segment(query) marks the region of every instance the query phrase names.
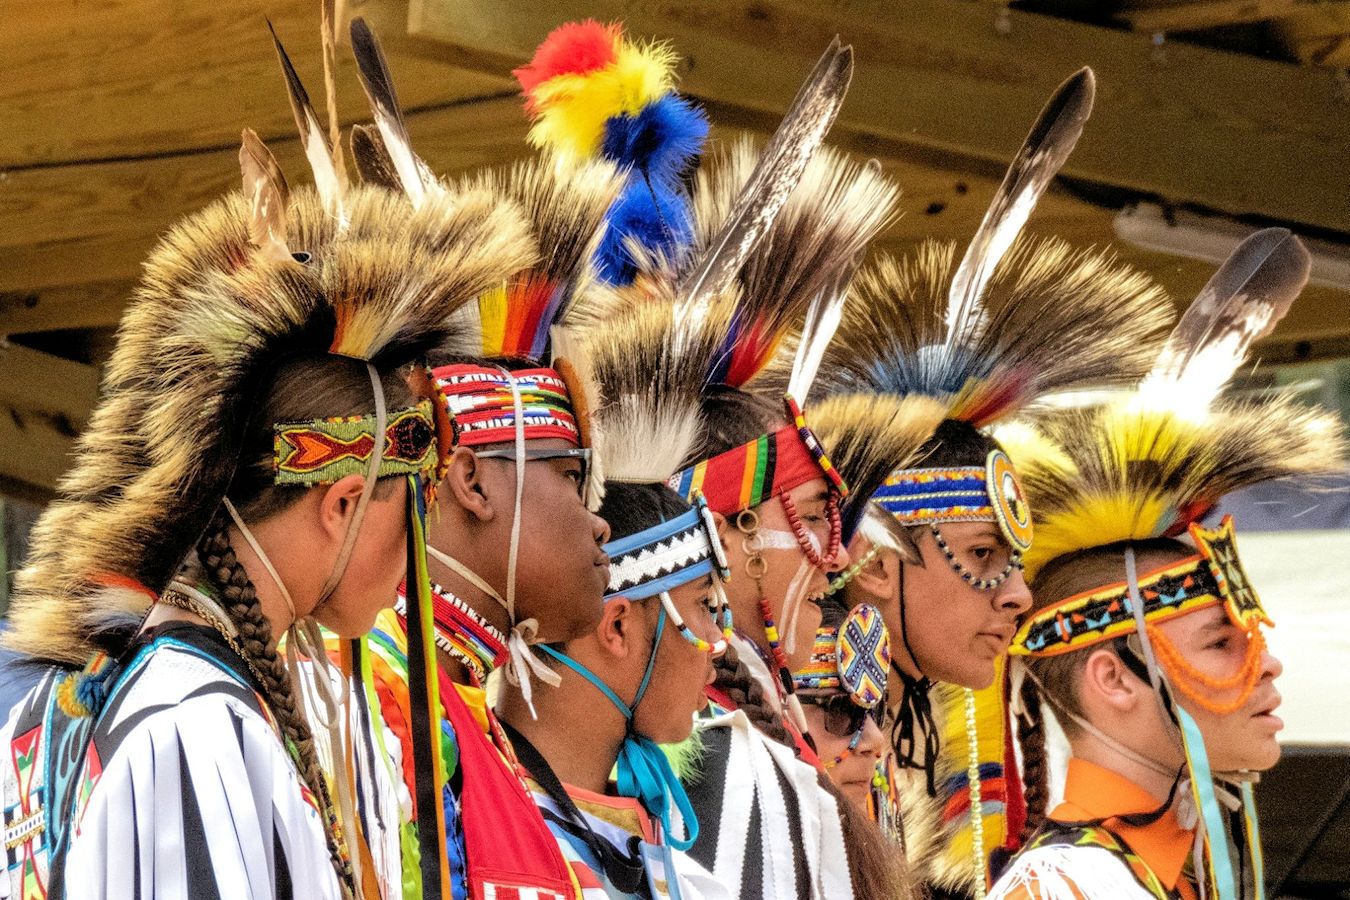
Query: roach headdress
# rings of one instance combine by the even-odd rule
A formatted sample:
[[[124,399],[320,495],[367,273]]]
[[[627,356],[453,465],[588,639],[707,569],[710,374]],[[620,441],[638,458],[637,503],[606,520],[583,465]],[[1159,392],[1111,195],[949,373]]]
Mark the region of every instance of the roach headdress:
[[[854,495],[847,520],[855,523],[862,517],[856,507],[874,498],[904,525],[933,525],[953,521],[996,521],[1016,552],[1030,547],[1030,523],[1014,471],[993,442],[978,435],[979,430],[1016,412],[1034,399],[1053,392],[1137,377],[1151,354],[1151,343],[1167,325],[1170,308],[1162,291],[1142,276],[1101,253],[1073,250],[1059,241],[1018,238],[1035,204],[1076,143],[1092,106],[1095,79],[1087,68],[1065,82],[1047,104],[1011,166],[980,227],[958,263],[953,246],[926,242],[909,258],[884,257],[860,274],[821,372],[821,393],[864,393],[930,397],[945,406],[945,421],[927,449],[964,442],[979,448],[955,464],[897,467],[872,496]]]
[[[1304,247],[1285,229],[1260,230],[1242,243],[1196,298],[1135,390],[1092,408],[1051,410],[1009,434],[1009,445],[1023,473],[1036,522],[1037,546],[1027,560],[1027,572],[1035,585],[1062,561],[1097,548],[1110,548],[1099,585],[1043,606],[1025,619],[1010,648],[1015,660],[1032,660],[1028,677],[1036,675],[1036,660],[1111,643],[1130,668],[1153,685],[1186,758],[1190,798],[1201,817],[1196,839],[1206,846],[1207,883],[1217,897],[1238,897],[1238,881],[1219,797],[1223,790],[1212,778],[1204,740],[1194,719],[1177,699],[1222,716],[1242,710],[1263,676],[1265,645],[1260,626],[1270,621],[1240,561],[1231,516],[1209,528],[1204,521],[1223,495],[1271,479],[1332,473],[1342,467],[1346,443],[1336,418],[1277,394],[1254,400],[1224,399],[1218,394],[1242,363],[1252,342],[1272,330],[1307,281],[1310,259]],[[1218,679],[1196,669],[1158,623],[1215,606],[1224,610],[1246,649],[1242,663],[1230,676]],[[1239,778],[1248,839],[1233,837],[1260,879],[1260,851],[1250,778]],[[1136,570],[1136,552],[1170,546],[1174,560],[1150,571]],[[1058,713],[1075,717],[1041,688]],[[1146,758],[1144,763],[1169,774],[1172,770]],[[1174,539],[1188,534],[1194,551]]]
[[[241,158],[245,189],[185,219],[160,240],[123,320],[105,374],[100,404],[77,444],[74,466],[34,531],[30,561],[18,578],[7,641],[22,652],[75,664],[85,662],[106,630],[134,623],[163,588],[219,508],[240,463],[241,438],[277,366],[292,357],[335,355],[369,363],[382,374],[407,364],[448,337],[450,313],[534,258],[528,235],[515,204],[481,187],[450,193],[412,209],[403,197],[377,187],[348,188],[337,146],[326,137],[293,68],[278,45],[305,151],[314,170],[317,187],[289,191],[271,154],[252,132],[245,132]],[[405,438],[423,442],[435,433],[431,414],[423,408],[407,416],[388,410],[389,434],[377,440],[366,421],[277,423],[276,483],[318,483],[348,474],[351,445],[359,462],[383,443],[382,475],[421,467],[399,463],[397,453],[417,453]]]

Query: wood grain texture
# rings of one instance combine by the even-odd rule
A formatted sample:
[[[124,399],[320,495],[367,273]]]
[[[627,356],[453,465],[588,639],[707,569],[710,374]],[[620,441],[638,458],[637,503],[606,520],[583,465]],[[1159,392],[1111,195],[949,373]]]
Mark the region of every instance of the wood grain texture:
[[[317,4],[314,0],[49,0],[4,4],[6,26],[0,30],[0,60],[4,61],[5,77],[0,84],[0,170],[190,153],[237,144],[241,128],[251,127],[267,140],[294,132],[284,86],[266,26],[269,16],[312,94],[322,102],[323,86]],[[511,90],[507,73],[470,72],[425,55],[397,60],[396,71],[403,105],[413,109]],[[339,48],[339,110],[344,122],[369,116],[349,51]]]
[[[1325,73],[1193,46],[1169,44],[1159,60],[1147,37],[1012,11],[1008,33],[999,33],[991,6],[950,0],[822,0],[809,4],[775,0],[561,0],[546,4],[521,4],[506,0],[409,0],[411,32],[465,53],[459,60],[469,65],[477,51],[499,72],[503,57],[522,61],[553,25],[574,18],[623,19],[632,33],[670,39],[687,60],[686,90],[696,95],[756,110],[783,111],[815,56],[837,32],[856,49],[857,68],[850,96],[836,128],[979,160],[1004,160],[1018,146],[1037,110],[1059,81],[1085,63],[1097,70],[1099,89],[1094,116],[1064,172],[1071,177],[1234,215],[1252,215],[1350,233],[1350,197],[1339,174],[1350,154],[1350,120],[1332,79]]]

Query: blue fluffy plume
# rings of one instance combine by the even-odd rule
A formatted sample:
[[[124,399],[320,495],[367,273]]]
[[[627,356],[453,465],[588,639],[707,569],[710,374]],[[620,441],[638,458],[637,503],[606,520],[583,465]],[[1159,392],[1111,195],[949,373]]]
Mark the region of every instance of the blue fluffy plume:
[[[702,110],[678,95],[671,93],[645,106],[635,116],[619,115],[606,120],[602,151],[605,157],[619,164],[631,167],[634,180],[640,180],[644,176],[653,183],[668,187],[676,185],[695,157],[701,152],[709,127],[707,119]]]
[[[645,253],[658,258],[675,258],[692,240],[692,220],[687,198],[679,188],[667,188],[654,181],[650,184],[635,172],[629,183],[607,214],[605,235],[595,254],[595,261],[599,277],[607,283],[620,286],[630,284],[636,276],[638,268],[630,246],[636,243]]]

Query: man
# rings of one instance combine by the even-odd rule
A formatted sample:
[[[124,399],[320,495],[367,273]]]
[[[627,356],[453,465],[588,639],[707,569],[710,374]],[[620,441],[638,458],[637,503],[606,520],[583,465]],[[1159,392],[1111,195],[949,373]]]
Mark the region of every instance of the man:
[[[1038,538],[1046,548],[1026,560],[1038,603],[1013,642],[1026,679],[1014,700],[1029,725],[1021,739],[1032,837],[995,886],[993,896],[1009,898],[1059,897],[1067,889],[1079,897],[1244,896],[1263,876],[1251,781],[1279,759],[1276,679],[1282,667],[1267,651],[1260,627],[1270,622],[1240,563],[1230,517],[1211,529],[1203,521],[1224,494],[1272,478],[1336,471],[1346,448],[1331,418],[1297,406],[1287,397],[1246,404],[1216,395],[1244,359],[1248,345],[1276,324],[1308,278],[1308,252],[1284,229],[1266,229],[1245,241],[1202,291],[1135,392],[1096,408],[1051,414],[1024,436],[1019,456],[1036,513]],[[1043,820],[1046,786],[1041,717],[1048,707],[1064,727],[1072,753],[1062,804]]]

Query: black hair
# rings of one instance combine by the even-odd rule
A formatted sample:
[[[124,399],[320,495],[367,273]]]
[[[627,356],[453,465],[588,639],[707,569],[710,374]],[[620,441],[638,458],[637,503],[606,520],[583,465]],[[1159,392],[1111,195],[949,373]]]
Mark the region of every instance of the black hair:
[[[707,459],[755,440],[778,426],[785,418],[783,407],[776,407],[764,398],[734,388],[720,387],[712,390],[702,403],[706,426],[702,441],[694,450],[687,464]]]
[[[941,422],[920,450],[921,467],[947,467],[983,465],[991,451],[1001,448],[997,441],[967,422],[949,419]]]
[[[692,507],[668,486],[660,483],[640,484],[624,482],[606,482],[605,496],[598,513],[610,526],[612,540],[624,538],[684,514]]]

